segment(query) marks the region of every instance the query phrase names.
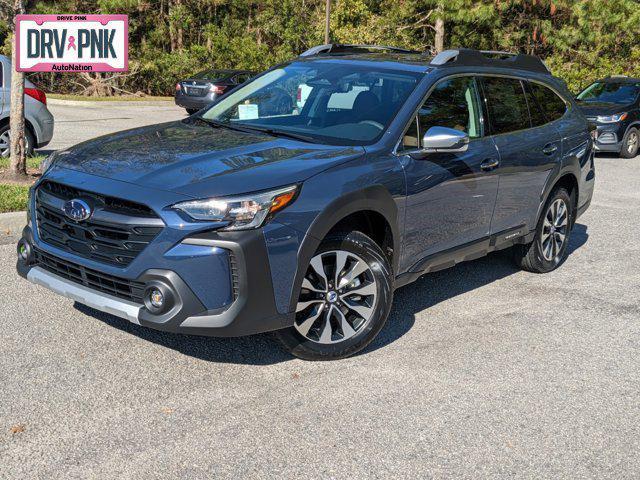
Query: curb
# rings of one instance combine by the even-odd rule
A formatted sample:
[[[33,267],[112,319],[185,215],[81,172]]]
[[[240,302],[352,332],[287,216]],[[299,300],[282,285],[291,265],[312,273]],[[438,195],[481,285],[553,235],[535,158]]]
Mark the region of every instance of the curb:
[[[143,100],[137,101],[120,101],[116,100],[112,101],[68,100],[52,98],[47,98],[47,105],[68,106],[87,106],[99,108],[101,104],[108,106],[160,106],[164,107],[174,105],[174,102],[170,100],[152,100],[147,101]]]
[[[26,211],[21,211],[17,212],[0,213],[0,240],[5,240],[9,238],[16,238],[21,234],[22,230],[26,224]]]

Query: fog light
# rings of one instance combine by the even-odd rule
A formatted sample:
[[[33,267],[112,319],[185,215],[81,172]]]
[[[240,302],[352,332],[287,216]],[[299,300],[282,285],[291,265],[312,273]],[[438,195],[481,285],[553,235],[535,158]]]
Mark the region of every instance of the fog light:
[[[31,256],[31,248],[29,244],[26,240],[22,239],[18,242],[17,249],[17,253],[20,260],[26,263],[29,263]]]
[[[158,309],[162,309],[164,305],[164,296],[162,292],[158,289],[153,288],[150,292],[149,295],[149,299],[150,303],[154,308]]]

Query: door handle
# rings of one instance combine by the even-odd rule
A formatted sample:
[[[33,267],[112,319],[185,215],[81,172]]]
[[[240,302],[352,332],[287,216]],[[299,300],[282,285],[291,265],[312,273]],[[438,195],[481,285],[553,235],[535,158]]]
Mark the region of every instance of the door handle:
[[[498,159],[492,158],[488,158],[490,159],[485,159],[480,165],[481,170],[486,171],[490,171],[498,167],[500,163]]]
[[[559,148],[555,145],[553,144],[549,144],[544,147],[543,152],[546,155],[551,155],[557,151],[558,149]]]

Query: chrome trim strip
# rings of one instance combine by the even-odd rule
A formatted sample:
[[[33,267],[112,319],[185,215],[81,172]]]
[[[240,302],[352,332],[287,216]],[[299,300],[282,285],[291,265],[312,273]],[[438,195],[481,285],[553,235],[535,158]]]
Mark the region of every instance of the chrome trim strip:
[[[146,217],[142,217],[131,215],[127,215],[115,212],[107,211],[100,206],[93,211],[89,220],[99,222],[103,222],[113,224],[121,224],[125,226],[131,226],[131,225],[143,227],[151,226],[152,227],[165,227],[164,221],[160,218]],[[37,202],[48,206],[63,213],[62,209],[66,201],[59,198],[43,190],[38,188],[37,193]]]
[[[33,283],[43,286],[63,296],[100,311],[114,315],[127,320],[133,323],[140,325],[138,317],[141,306],[132,302],[109,295],[97,292],[87,287],[83,286],[62,278],[37,266],[32,268],[27,275],[27,279]]]

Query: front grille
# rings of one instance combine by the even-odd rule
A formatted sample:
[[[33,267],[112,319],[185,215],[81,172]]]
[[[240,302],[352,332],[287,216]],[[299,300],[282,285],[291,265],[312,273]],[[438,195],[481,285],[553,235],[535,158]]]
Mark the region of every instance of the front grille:
[[[613,144],[617,143],[617,137],[615,133],[607,132],[608,133],[603,133],[599,135],[597,139],[599,143]]]
[[[94,290],[136,303],[143,304],[143,296],[145,287],[144,283],[128,280],[96,271],[71,262],[66,261],[42,251],[34,249],[36,265],[48,271],[61,277]]]
[[[36,194],[36,218],[39,236],[46,243],[83,257],[109,264],[123,267],[129,265],[162,230],[164,224],[150,208],[138,203],[85,191],[54,182],[48,181],[38,187]],[[87,220],[78,222],[66,217],[61,208],[65,201],[75,198],[83,199],[93,207],[93,215]]]

